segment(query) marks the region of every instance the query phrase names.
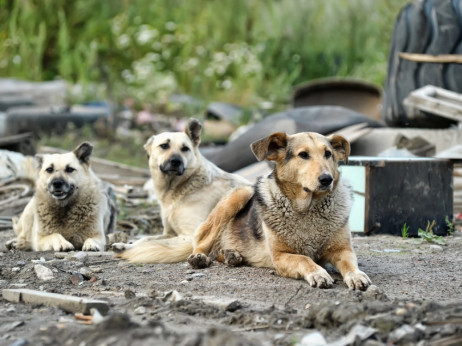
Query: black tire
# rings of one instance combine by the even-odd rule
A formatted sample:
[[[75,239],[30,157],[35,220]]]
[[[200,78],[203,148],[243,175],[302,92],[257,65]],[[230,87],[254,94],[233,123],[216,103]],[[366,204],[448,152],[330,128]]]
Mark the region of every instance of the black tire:
[[[416,127],[447,128],[456,122],[447,119],[422,112],[408,116],[403,105],[403,100],[414,90],[429,84],[458,92],[462,92],[462,65],[455,64],[421,63],[412,62],[398,57],[398,52],[418,53],[435,55],[440,54],[455,54],[462,51],[462,0],[427,0],[423,1],[416,1],[405,6],[400,12],[396,20],[390,48],[383,112],[383,120],[390,126],[407,126]]]

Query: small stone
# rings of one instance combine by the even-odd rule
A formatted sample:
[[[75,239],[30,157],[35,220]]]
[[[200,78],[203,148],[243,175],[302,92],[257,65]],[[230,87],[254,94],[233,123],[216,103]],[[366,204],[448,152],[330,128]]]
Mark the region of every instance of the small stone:
[[[178,291],[174,290],[166,292],[162,298],[163,301],[166,301],[175,302],[183,300],[184,298]]]
[[[95,266],[89,266],[89,269],[94,273],[102,273],[102,271],[101,267]]]
[[[365,299],[382,300],[386,300],[388,299],[385,293],[380,288],[375,285],[370,285],[364,293],[363,296]]]
[[[93,283],[97,281],[98,279],[95,277],[91,277],[89,281],[91,283]]]
[[[195,273],[191,274],[192,279],[193,278],[204,277],[207,275],[203,273]]]
[[[395,314],[401,316],[405,315],[407,313],[407,309],[403,308],[398,308],[395,310]]]
[[[83,262],[84,264],[88,257],[88,254],[85,252],[79,251],[70,257],[70,260]]]
[[[43,281],[47,281],[53,279],[54,277],[53,271],[47,267],[40,264],[36,264],[34,267],[34,270],[38,278]]]
[[[415,338],[415,329],[412,327],[406,324],[405,324],[395,330],[389,335],[389,339],[392,343],[401,342],[413,342]]]
[[[188,270],[187,269],[186,274],[193,274],[196,272],[193,270]]]
[[[7,313],[15,313],[16,311],[16,309],[14,307],[10,307],[6,309]]]
[[[212,298],[203,300],[205,304],[217,307],[226,311],[233,312],[239,309],[241,306],[240,302],[234,299],[224,298]]]
[[[75,285],[79,284],[84,281],[84,278],[82,274],[78,273],[75,273],[70,276],[71,283]]]
[[[21,267],[26,265],[27,264],[23,261],[18,261],[17,264],[18,266],[22,266]]]
[[[138,307],[134,310],[134,313],[137,315],[144,315],[146,312],[146,308],[144,306],[140,306]]]
[[[10,270],[13,272],[18,272],[22,269],[19,267],[14,267]]]
[[[29,344],[27,339],[19,339],[10,344],[10,346],[25,346]]]
[[[79,272],[84,278],[89,279],[91,278],[93,273],[90,268],[84,266],[79,269]]]
[[[132,299],[136,297],[136,296],[135,292],[134,292],[130,290],[125,290],[124,295],[126,299]]]
[[[429,246],[431,247],[429,248],[433,251],[431,252],[440,252],[444,251],[443,247],[439,245],[433,244]]]
[[[185,281],[192,281],[193,279],[193,277],[191,276],[187,276],[185,279]]]
[[[304,336],[297,345],[300,346],[318,346],[327,345],[327,343],[324,337],[319,331],[316,331],[311,333]]]
[[[184,280],[179,283],[181,284],[187,284],[191,281],[185,280]]]

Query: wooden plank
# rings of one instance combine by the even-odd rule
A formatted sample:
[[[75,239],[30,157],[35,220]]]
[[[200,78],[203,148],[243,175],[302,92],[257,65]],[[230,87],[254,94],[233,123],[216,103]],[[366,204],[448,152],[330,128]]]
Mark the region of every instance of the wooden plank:
[[[73,296],[26,289],[3,289],[2,294],[3,298],[11,302],[18,303],[41,304],[60,308],[65,311],[69,312],[89,314],[91,308],[96,308],[101,314],[105,315],[109,311],[109,306],[106,301],[83,298]]]
[[[431,85],[427,85],[410,93],[408,97],[403,102],[410,116],[417,110],[423,111],[457,121],[462,121],[462,95],[451,91],[436,87]]]
[[[398,56],[403,59],[415,62],[438,63],[462,63],[462,55],[452,54],[433,55],[425,54],[412,53],[398,52]]]

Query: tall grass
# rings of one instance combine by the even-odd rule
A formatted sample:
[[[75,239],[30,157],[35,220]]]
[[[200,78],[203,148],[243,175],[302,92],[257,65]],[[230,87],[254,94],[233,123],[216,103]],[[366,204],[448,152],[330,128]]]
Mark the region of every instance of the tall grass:
[[[110,0],[0,0],[0,75],[35,80],[62,78],[79,84],[100,83],[106,86],[102,89],[118,100],[127,97],[133,97],[141,102],[165,103],[171,93],[182,92],[207,100],[224,100],[247,106],[258,106],[264,101],[280,104],[287,103],[293,85],[317,78],[335,76],[351,76],[381,85],[384,81],[389,43],[395,17],[406,0],[328,0],[324,1],[286,0],[273,1],[239,0],[228,1],[216,0]]]

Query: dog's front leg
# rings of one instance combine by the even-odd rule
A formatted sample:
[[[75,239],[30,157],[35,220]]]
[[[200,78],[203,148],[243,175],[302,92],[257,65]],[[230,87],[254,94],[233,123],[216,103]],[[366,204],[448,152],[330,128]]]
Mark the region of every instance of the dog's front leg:
[[[358,268],[357,259],[350,245],[343,245],[345,246],[338,247],[332,250],[325,258],[333,265],[339,270],[345,282],[349,289],[356,290],[365,290],[371,285],[371,281],[367,275]]]
[[[350,230],[347,225],[341,229],[332,237],[330,245],[325,250],[322,258],[329,262],[339,270],[343,278],[349,289],[356,290],[366,290],[371,285],[371,281],[367,275],[359,269],[356,256],[351,245]]]
[[[209,266],[213,262],[208,256],[213,246],[217,240],[219,240],[221,233],[233,219],[237,213],[241,210],[252,197],[254,192],[252,187],[248,186],[244,187],[239,187],[234,189],[220,200],[216,207],[211,212],[208,217],[198,228],[195,232],[193,245],[194,247],[193,253],[188,257],[188,261],[191,266],[195,268],[204,268]]]
[[[279,275],[286,277],[298,279],[302,278],[308,282],[311,287],[328,288],[332,286],[334,281],[324,268],[318,265],[310,258],[306,256],[284,252],[273,252],[273,264]]]

